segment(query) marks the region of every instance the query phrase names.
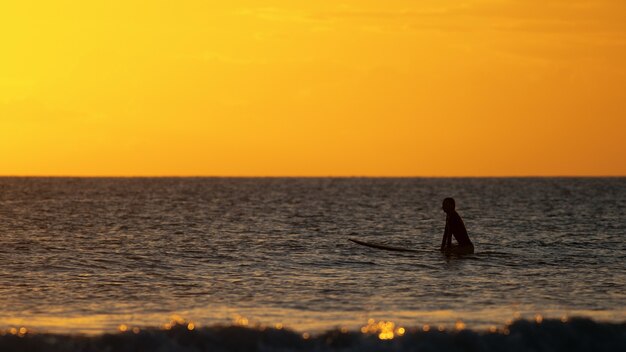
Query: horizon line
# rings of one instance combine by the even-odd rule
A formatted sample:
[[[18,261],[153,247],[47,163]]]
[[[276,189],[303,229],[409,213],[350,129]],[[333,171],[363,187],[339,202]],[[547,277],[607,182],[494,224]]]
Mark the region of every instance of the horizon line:
[[[586,174],[578,175],[560,175],[556,174],[552,175],[74,175],[70,174],[66,175],[0,175],[0,178],[121,178],[216,178],[310,178],[386,178],[390,179],[411,178],[624,178],[626,175],[590,175]]]

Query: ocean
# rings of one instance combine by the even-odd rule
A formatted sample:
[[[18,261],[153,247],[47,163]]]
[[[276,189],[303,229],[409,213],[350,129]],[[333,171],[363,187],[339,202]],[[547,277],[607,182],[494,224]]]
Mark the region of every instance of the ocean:
[[[287,350],[314,347],[288,344],[287,340],[318,341],[315,350],[333,349],[318,338],[334,332],[357,344],[341,348],[404,350],[411,337],[440,333],[455,339],[463,332],[482,339],[494,334],[506,338],[515,326],[553,325],[581,335],[577,324],[584,321],[582,331],[617,329],[611,336],[626,347],[626,178],[8,178],[0,178],[0,345],[18,347],[25,338],[49,335],[73,344],[114,334],[172,333],[182,326],[187,333],[206,334],[205,344],[236,329],[261,336],[271,331],[284,333],[262,344],[259,337],[242,338],[258,350]],[[438,251],[446,220],[440,204],[445,197],[453,197],[476,249],[473,255],[449,258]],[[417,254],[370,249],[350,242],[349,238],[420,250]],[[249,350],[240,346],[222,350]],[[379,345],[390,339],[395,345]],[[179,346],[164,350],[187,350]],[[436,341],[428,346],[445,346]]]

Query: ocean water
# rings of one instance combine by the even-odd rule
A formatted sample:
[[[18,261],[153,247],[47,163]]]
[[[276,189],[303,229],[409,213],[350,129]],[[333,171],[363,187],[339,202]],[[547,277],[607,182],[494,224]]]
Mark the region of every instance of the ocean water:
[[[502,326],[517,318],[534,320],[588,317],[596,321],[612,323],[626,322],[626,178],[463,178],[445,179],[409,178],[0,178],[0,328],[23,327],[39,332],[100,334],[127,327],[161,326],[171,320],[192,321],[197,326],[257,326],[284,327],[313,336],[338,327],[357,332],[380,321],[391,322],[396,326],[483,330]],[[461,257],[447,257],[438,252],[446,217],[440,206],[444,197],[454,197],[477,253]],[[352,238],[421,250],[418,254],[381,251],[356,245],[346,239]]]

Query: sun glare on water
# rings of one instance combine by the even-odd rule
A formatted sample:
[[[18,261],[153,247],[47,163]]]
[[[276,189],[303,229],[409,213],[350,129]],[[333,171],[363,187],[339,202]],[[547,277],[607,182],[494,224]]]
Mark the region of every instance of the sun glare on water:
[[[400,326],[397,328],[395,323],[391,321],[378,321],[378,322],[373,319],[369,319],[367,324],[359,330],[364,334],[373,334],[377,335],[379,339],[384,340],[389,340],[393,339],[398,336],[403,336],[407,330],[405,328]]]

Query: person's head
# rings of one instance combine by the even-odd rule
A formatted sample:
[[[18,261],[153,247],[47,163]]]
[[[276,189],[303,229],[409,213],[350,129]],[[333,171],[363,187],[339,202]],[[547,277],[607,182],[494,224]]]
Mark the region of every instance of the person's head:
[[[445,198],[443,201],[442,208],[444,212],[448,213],[455,210],[455,202],[453,198]]]

